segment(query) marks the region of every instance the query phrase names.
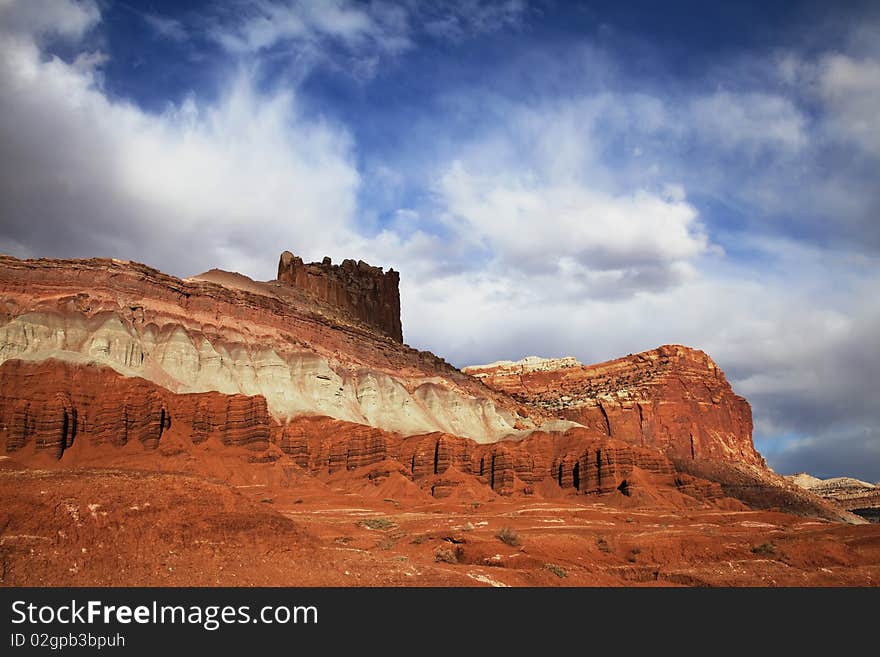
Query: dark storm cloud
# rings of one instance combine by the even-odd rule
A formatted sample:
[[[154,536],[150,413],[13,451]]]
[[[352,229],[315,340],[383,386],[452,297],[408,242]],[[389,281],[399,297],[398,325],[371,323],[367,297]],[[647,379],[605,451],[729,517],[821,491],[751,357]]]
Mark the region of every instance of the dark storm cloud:
[[[800,472],[807,472],[820,478],[848,476],[872,483],[880,483],[880,470],[877,466],[880,461],[880,435],[875,427],[860,427],[842,426],[837,431],[821,433],[810,439],[793,445],[780,453],[771,456],[775,470],[782,474],[794,474]]]

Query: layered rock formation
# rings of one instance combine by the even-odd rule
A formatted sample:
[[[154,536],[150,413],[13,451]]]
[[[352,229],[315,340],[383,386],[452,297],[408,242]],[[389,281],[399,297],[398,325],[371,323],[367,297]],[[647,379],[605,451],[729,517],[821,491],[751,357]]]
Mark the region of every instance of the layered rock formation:
[[[502,495],[633,494],[648,477],[661,478],[663,487],[709,503],[732,495],[747,502],[837,518],[812,494],[795,495],[775,480],[751,444],[751,413],[746,401],[734,394],[720,369],[704,353],[675,345],[589,367],[571,358],[504,361],[462,373],[434,355],[409,348],[370,323],[387,320],[356,311],[365,298],[396,298],[396,293],[362,284],[362,301],[307,285],[254,281],[242,275],[215,270],[183,281],[140,264],[111,260],[21,260],[0,256],[0,446],[14,456],[75,462],[82,450],[124,449],[137,454],[206,447],[247,448],[254,464],[282,460],[316,476],[333,477],[353,470],[370,480],[397,474],[437,498],[483,488]],[[388,273],[349,264],[337,270],[362,282]],[[295,283],[300,269],[293,256],[287,262]],[[751,468],[745,475],[730,464]]]
[[[400,314],[399,273],[390,268],[386,274],[381,267],[373,267],[362,261],[344,260],[341,265],[332,265],[330,257],[325,257],[321,263],[303,263],[302,259],[285,250],[280,257],[277,277],[279,281],[306,291],[362,320],[398,342],[403,342]]]
[[[271,418],[263,396],[225,395],[216,392],[175,394],[139,377],[122,377],[110,368],[78,365],[52,359],[37,363],[13,359],[0,365],[0,439],[5,454],[44,454],[60,459],[75,443],[79,447],[122,447],[136,441],[146,450],[157,450],[168,431],[185,444],[199,445],[212,438],[223,445],[263,451],[274,445],[309,472],[330,474],[342,470],[353,470],[390,460],[397,462],[397,468],[416,481],[445,474],[450,470],[472,477],[504,496],[548,480],[580,494],[628,492],[625,480],[635,467],[671,476],[673,466],[658,452],[608,440],[580,427],[559,435],[536,431],[521,441],[484,445],[467,438],[438,432],[406,438],[400,434],[320,416],[300,417],[284,424]]]
[[[871,584],[877,581],[880,535],[865,521],[768,470],[751,444],[751,409],[731,389],[718,367],[703,353],[675,345],[590,367],[570,358],[496,362],[464,374],[433,355],[401,344],[396,277],[360,263],[302,265],[291,255],[276,281],[261,282],[217,269],[183,281],[136,263],[111,260],[25,261],[0,256],[0,558],[0,584],[11,585],[463,585],[476,583],[601,585],[640,582],[686,584]],[[867,484],[840,480],[817,489],[844,498]],[[814,518],[867,525],[840,528]]]
[[[837,477],[826,479],[821,479],[805,473],[800,473],[786,477],[793,483],[823,498],[831,501],[846,510],[857,514],[873,522],[880,522],[880,485],[873,484],[849,477]]]
[[[502,496],[615,495],[656,501],[656,495],[683,494],[694,501],[730,508],[730,497],[742,499],[759,508],[780,508],[797,513],[849,521],[853,519],[807,492],[792,496],[784,479],[761,468],[728,461],[670,460],[661,450],[620,441],[581,426],[558,432],[533,431],[523,439],[481,444],[470,439],[441,432],[410,436],[320,416],[299,416],[283,422],[271,417],[264,397],[216,393],[174,393],[140,377],[123,377],[111,368],[53,360],[34,362],[12,359],[0,365],[0,451],[24,464],[36,459],[41,463],[128,463],[113,456],[122,449],[136,468],[144,455],[188,453],[200,461],[210,453],[195,449],[246,450],[248,463],[270,463],[282,460],[316,477],[345,476],[344,485],[357,487],[359,481],[378,483],[392,476],[403,477],[436,499],[456,495],[477,498],[489,492]]]
[[[765,462],[753,447],[751,410],[747,401],[734,393],[720,368],[704,352],[677,345],[668,346],[595,365],[585,366],[570,359],[527,359],[523,361],[468,367],[463,370],[494,389],[507,393],[525,405],[565,419],[572,420],[609,437],[640,445],[658,447],[671,456],[697,458],[723,458],[761,465]]]
[[[561,433],[534,432],[519,442],[504,441],[491,445],[480,444],[468,439],[441,433],[435,433],[407,438],[372,428],[345,424],[325,418],[300,418],[281,429],[281,449],[296,459],[297,463],[316,474],[350,470],[392,461],[398,471],[429,488],[434,497],[444,497],[463,481],[457,475],[469,475],[502,496],[518,492],[529,495],[542,485],[551,485],[572,493],[588,494],[631,493],[635,484],[627,481],[635,468],[659,475],[667,475],[671,484],[674,471],[669,460],[655,450],[640,448],[607,439],[577,427]]]
[[[139,443],[147,450],[156,450],[173,423],[178,435],[184,435],[194,445],[213,437],[228,446],[243,446],[255,449],[267,449],[275,423],[269,415],[265,399],[261,396],[225,395],[216,392],[185,394],[174,394],[147,380],[136,377],[123,377],[109,368],[77,365],[51,359],[37,363],[11,359],[0,366],[0,437],[6,453],[30,452],[47,454],[59,458],[76,443],[86,441],[91,447],[110,446],[121,447],[133,442]],[[23,399],[22,390],[27,390],[27,397]]]
[[[318,414],[407,434],[442,431],[486,442],[535,426],[535,421],[517,414],[518,403],[483,386],[430,353],[414,350],[370,327],[359,318],[305,290],[277,282],[261,283],[240,275],[215,270],[184,281],[136,263],[113,260],[20,260],[0,255],[0,363],[12,359],[38,361],[53,358],[76,364],[98,363],[109,366],[124,376],[140,377],[176,393],[216,392],[264,397],[268,412],[279,421],[302,414]],[[389,273],[385,279],[397,295]],[[364,281],[375,275],[366,271]]]
[[[627,479],[634,467],[671,476],[673,466],[658,452],[608,440],[585,429],[573,429],[561,435],[536,432],[521,441],[483,445],[462,437],[439,432],[406,438],[399,434],[322,417],[301,417],[283,424],[270,417],[264,397],[207,393],[175,394],[139,377],[123,377],[109,368],[77,365],[51,359],[40,363],[12,360],[0,365],[0,436],[5,454],[46,454],[60,459],[77,442],[92,447],[122,447],[136,440],[147,450],[157,450],[167,432],[195,446],[213,438],[224,445],[262,451],[274,444],[300,466],[316,474],[358,469],[392,459],[399,470],[418,482],[447,474],[451,470],[471,476],[497,493],[507,496],[517,490],[530,492],[530,486],[548,481],[572,492],[603,494],[618,491],[629,493]],[[431,494],[443,494],[444,489],[458,484],[430,481]],[[21,390],[29,390],[27,399],[22,399]]]

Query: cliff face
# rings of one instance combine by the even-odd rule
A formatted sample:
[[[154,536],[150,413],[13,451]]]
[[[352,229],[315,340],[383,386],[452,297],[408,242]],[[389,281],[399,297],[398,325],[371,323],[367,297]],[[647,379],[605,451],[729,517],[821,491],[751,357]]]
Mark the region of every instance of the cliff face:
[[[90,447],[111,446],[120,447],[139,442],[145,450],[156,450],[172,428],[195,446],[214,436],[225,445],[264,449],[268,447],[274,422],[269,415],[265,399],[261,396],[225,395],[216,392],[185,394],[174,394],[142,378],[121,376],[109,368],[78,365],[50,359],[39,363],[11,360],[0,365],[0,440],[5,442],[5,453],[32,453],[62,458],[67,450],[86,442]]]
[[[740,508],[729,498],[739,498],[755,508],[775,507],[801,514],[853,522],[854,518],[805,491],[792,493],[797,487],[765,469],[732,461],[705,461],[669,458],[661,449],[631,444],[583,427],[551,432],[535,431],[520,439],[486,444],[440,431],[410,436],[322,416],[300,416],[284,422],[271,417],[264,397],[216,393],[174,393],[142,378],[122,376],[109,368],[47,359],[39,363],[12,359],[0,365],[0,452],[20,463],[51,467],[98,465],[138,469],[167,468],[168,457],[182,457],[182,463],[212,476],[232,477],[249,482],[247,464],[276,464],[285,477],[295,470],[352,491],[402,477],[423,493],[438,498],[482,499],[489,495],[553,498],[562,495],[615,495],[618,500],[632,499],[634,504],[707,504],[727,509]],[[230,470],[229,459],[240,459]]]
[[[763,464],[751,442],[751,414],[747,401],[734,394],[720,369],[704,353],[675,345],[585,368],[572,358],[498,363],[463,374],[432,354],[413,350],[374,329],[333,300],[337,290],[369,289],[376,299],[397,299],[395,278],[367,266],[317,266],[329,271],[322,296],[278,281],[265,283],[217,270],[184,281],[135,263],[107,260],[21,260],[0,256],[0,362],[16,359],[39,362],[51,358],[73,364],[104,364],[123,376],[143,378],[162,389],[181,394],[213,392],[262,398],[267,414],[280,423],[302,415],[320,415],[407,435],[440,432],[490,443],[512,435],[522,437],[551,417],[578,422],[595,434],[635,445],[661,448],[669,457],[720,458]],[[48,422],[72,427],[71,390],[58,388]],[[19,413],[34,425],[22,430],[33,436],[55,432],[54,425],[38,426],[24,404],[33,402],[30,388],[22,388]],[[281,269],[312,279],[310,267],[283,256]],[[328,281],[350,275],[358,282],[334,289]]]
[[[344,260],[341,265],[332,265],[330,258],[326,256],[321,263],[303,263],[302,259],[285,250],[280,257],[277,277],[279,281],[306,291],[358,318],[398,342],[403,342],[400,315],[399,274],[391,268],[387,273],[378,267],[373,267],[362,261]]]
[[[704,352],[676,345],[673,345],[595,365],[572,364],[571,359],[548,360],[531,358],[517,363],[502,362],[485,366],[466,367],[464,371],[483,381],[486,385],[509,394],[523,403],[562,418],[574,421],[607,436],[640,445],[657,447],[673,457],[730,459],[763,466],[765,462],[753,447],[751,410],[747,401],[734,393],[720,368]]]
[[[519,442],[502,442],[486,445],[462,437],[439,432],[409,437],[380,429],[319,416],[300,417],[284,424],[270,417],[264,397],[207,393],[175,394],[139,377],[122,377],[109,368],[73,364],[51,359],[38,363],[12,359],[0,365],[0,439],[4,452],[25,460],[38,455],[62,460],[68,451],[120,448],[139,443],[144,451],[158,450],[171,435],[176,445],[195,446],[212,440],[228,447],[243,447],[266,455],[252,458],[274,460],[286,453],[298,466],[318,475],[353,470],[386,462],[439,498],[451,493],[456,487],[481,484],[502,495],[531,491],[545,483],[569,492],[585,494],[630,493],[628,480],[635,467],[667,476],[674,472],[669,461],[655,450],[640,448],[610,440],[579,427],[563,434],[535,432]]]
[[[0,363],[12,359],[39,361],[52,358],[74,364],[98,363],[128,377],[140,377],[177,394],[213,392],[263,397],[271,415],[280,420],[304,414],[318,414],[407,434],[443,431],[488,442],[535,424],[518,414],[516,402],[483,386],[430,353],[414,350],[376,331],[348,313],[304,291],[276,282],[257,282],[240,275],[214,271],[184,281],[137,263],[108,260],[20,260],[0,255]],[[28,397],[33,390],[25,389],[21,396]]]

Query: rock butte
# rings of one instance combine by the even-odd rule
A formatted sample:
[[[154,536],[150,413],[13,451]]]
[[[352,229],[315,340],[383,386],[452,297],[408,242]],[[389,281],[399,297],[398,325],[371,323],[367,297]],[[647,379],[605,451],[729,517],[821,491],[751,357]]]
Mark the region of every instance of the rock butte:
[[[763,524],[739,526],[735,518],[762,510],[764,520],[801,516],[857,524],[865,520],[772,472],[752,446],[750,405],[733,392],[722,371],[704,352],[673,345],[588,367],[571,358],[504,361],[459,371],[435,355],[402,344],[397,273],[358,262],[307,264],[285,251],[275,281],[260,282],[219,269],[181,280],[140,264],[115,260],[20,260],[0,255],[0,488],[11,502],[3,510],[6,583],[355,583],[319,574],[321,560],[339,565],[328,553],[370,534],[360,523],[353,539],[332,529],[388,504],[410,510],[396,521],[419,533],[404,550],[399,531],[362,550],[394,550],[433,575],[411,583],[463,584],[458,574],[417,560],[522,568],[519,584],[546,583],[544,564],[529,557],[508,564],[488,526],[504,521],[532,533],[534,526],[507,518],[557,507],[570,541],[547,525],[540,533],[550,559],[572,553],[571,541],[597,541],[591,530],[575,530],[587,499],[603,508],[641,509],[656,519],[694,513],[733,515],[718,529],[736,541]],[[188,544],[167,543],[178,523],[200,518],[203,542],[219,531],[230,538],[247,524],[253,538],[235,543],[239,554],[264,554],[295,543],[317,560],[310,575],[257,556],[260,566],[239,566],[242,579],[161,576],[141,570],[110,580],[78,559],[62,568],[54,557],[105,542],[104,527],[140,526],[99,507],[118,505],[157,509],[155,540],[214,574],[222,560]],[[485,512],[487,520],[446,538],[424,528],[461,507],[475,515],[481,504],[502,500],[512,503]],[[600,560],[585,570],[571,560],[572,583],[626,583],[642,574],[616,575],[619,564]],[[829,565],[848,559],[867,568],[829,576],[829,581],[865,583],[880,572],[872,555],[830,551]],[[400,559],[359,565],[365,583],[400,583]],[[652,581],[722,583],[729,581],[691,569],[662,577],[655,568]],[[121,534],[112,539],[120,552],[153,565],[155,561]],[[699,558],[682,546],[657,551],[654,560],[681,559]],[[63,501],[38,490],[44,478],[69,491]],[[38,535],[36,521],[58,534],[34,547],[24,537]],[[495,582],[491,572],[460,573],[467,584]],[[757,564],[734,583],[754,583],[767,567]],[[663,522],[653,522],[633,537],[665,532]],[[212,495],[223,502],[222,521],[208,501]],[[802,527],[793,531],[792,546],[800,546]],[[741,544],[747,562],[752,548]]]
[[[400,314],[399,283],[399,274],[391,268],[386,274],[380,267],[373,267],[362,261],[344,260],[340,266],[333,266],[330,257],[325,257],[321,263],[304,264],[302,259],[285,250],[280,257],[277,279],[282,282],[303,289],[362,320],[382,333],[399,342],[403,342]]]

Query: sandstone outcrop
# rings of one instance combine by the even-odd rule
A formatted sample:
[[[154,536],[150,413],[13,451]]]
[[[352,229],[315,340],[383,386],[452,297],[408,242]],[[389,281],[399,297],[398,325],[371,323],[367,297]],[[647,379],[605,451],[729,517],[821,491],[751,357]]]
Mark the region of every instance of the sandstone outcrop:
[[[362,320],[398,342],[403,342],[400,314],[399,273],[390,268],[386,274],[381,267],[373,267],[362,261],[344,260],[341,265],[333,265],[329,257],[325,257],[321,263],[304,263],[302,259],[286,250],[280,257],[277,277],[279,281],[306,291]]]
[[[874,584],[878,581],[879,529],[840,507],[863,502],[864,482],[798,479],[799,483],[850,501],[823,499],[767,469],[752,443],[749,403],[734,394],[720,369],[704,353],[675,345],[588,367],[571,357],[498,362],[462,373],[436,356],[401,344],[396,274],[358,263],[307,265],[283,255],[277,281],[261,282],[218,269],[182,280],[135,263],[112,260],[22,260],[0,257],[0,585],[208,585],[596,585],[646,583],[738,585]]]
[[[488,389],[432,354],[412,349],[381,333],[342,307],[335,306],[309,292],[278,282],[261,283],[240,275],[214,270],[185,281],[136,263],[108,260],[20,260],[0,255],[0,363],[10,359],[37,361],[53,358],[79,364],[92,363],[107,365],[126,377],[141,377],[175,393],[214,392],[264,397],[269,413],[278,421],[303,414],[318,414],[407,434],[441,431],[489,442],[541,422],[518,415],[519,405],[504,395]],[[64,422],[60,405],[55,422]],[[363,280],[374,280],[370,269]]]
[[[121,449],[137,464],[141,455],[186,453],[198,460],[210,454],[199,449],[245,450],[248,463],[279,463],[318,478],[337,477],[337,484],[356,489],[364,483],[378,484],[392,476],[408,480],[418,490],[436,498],[463,494],[474,499],[490,493],[503,496],[613,495],[655,501],[676,492],[696,502],[729,508],[733,497],[759,508],[778,508],[795,513],[849,521],[859,520],[763,468],[731,461],[669,458],[660,449],[623,442],[582,426],[554,432],[533,431],[521,439],[482,444],[467,438],[440,432],[409,436],[322,416],[299,416],[283,422],[271,417],[264,397],[216,393],[174,393],[140,377],[123,377],[110,368],[47,359],[39,363],[12,359],[0,365],[0,451],[24,464],[35,458],[41,464],[121,462],[114,455]]]
[[[86,441],[92,446],[124,446],[136,440],[147,450],[155,450],[174,423],[177,433],[186,435],[194,445],[213,437],[228,446],[244,446],[253,449],[267,449],[275,423],[269,414],[264,397],[214,393],[174,394],[140,377],[122,377],[109,368],[78,365],[50,359],[39,363],[11,360],[0,365],[0,438],[5,444],[5,453],[13,453],[28,449],[60,458],[76,441]]]
[[[372,428],[335,421],[329,418],[313,417],[296,419],[281,429],[280,448],[294,458],[299,465],[317,474],[351,470],[391,460],[398,464],[397,469],[418,483],[430,485],[434,496],[436,479],[450,472],[471,476],[500,495],[509,495],[517,491],[529,494],[537,484],[551,483],[568,492],[585,494],[630,493],[627,479],[635,468],[660,475],[673,475],[674,471],[670,462],[656,450],[640,448],[610,440],[579,428],[571,429],[564,433],[535,432],[520,441],[504,441],[490,445],[479,444],[466,438],[440,433],[406,437]],[[448,480],[441,488],[458,485]]]
[[[522,361],[467,367],[463,370],[494,389],[507,393],[525,405],[567,420],[572,420],[609,437],[640,445],[660,448],[669,455],[678,457],[731,459],[761,466],[765,462],[753,447],[751,410],[747,401],[734,393],[720,368],[704,352],[677,345],[667,345],[654,350],[594,365],[584,366],[571,359],[526,359]]]
[[[570,358],[503,361],[462,373],[432,354],[408,348],[357,315],[355,303],[279,281],[261,282],[217,269],[184,281],[135,263],[112,260],[30,261],[0,256],[0,444],[7,454],[34,455],[69,462],[81,449],[141,446],[145,452],[157,451],[171,438],[171,451],[213,444],[249,450],[255,463],[283,460],[316,476],[341,476],[350,471],[368,471],[367,480],[394,476],[435,497],[487,489],[501,495],[616,494],[625,497],[639,491],[646,477],[660,478],[660,487],[713,503],[731,496],[757,506],[770,498],[798,513],[829,515],[812,494],[797,495],[774,482],[749,479],[712,463],[743,465],[769,474],[751,442],[751,413],[747,401],[734,394],[722,372],[705,353],[679,346],[670,346],[587,367]],[[367,278],[384,274],[374,268],[354,266]]]
[[[0,366],[0,435],[5,453],[46,454],[60,459],[74,443],[84,441],[91,447],[121,447],[137,440],[145,450],[156,450],[168,431],[196,446],[212,438],[226,446],[261,451],[274,444],[301,467],[315,474],[354,470],[390,460],[398,462],[398,469],[418,483],[453,470],[470,476],[502,496],[547,481],[579,494],[628,493],[626,479],[635,467],[666,476],[674,473],[670,462],[658,452],[610,440],[579,427],[563,433],[534,432],[523,440],[483,445],[469,439],[440,432],[409,437],[368,426],[344,422],[321,416],[296,418],[282,425],[269,415],[264,397],[210,393],[175,394],[139,377],[123,377],[108,368],[67,363],[50,359],[39,363],[11,359]]]

